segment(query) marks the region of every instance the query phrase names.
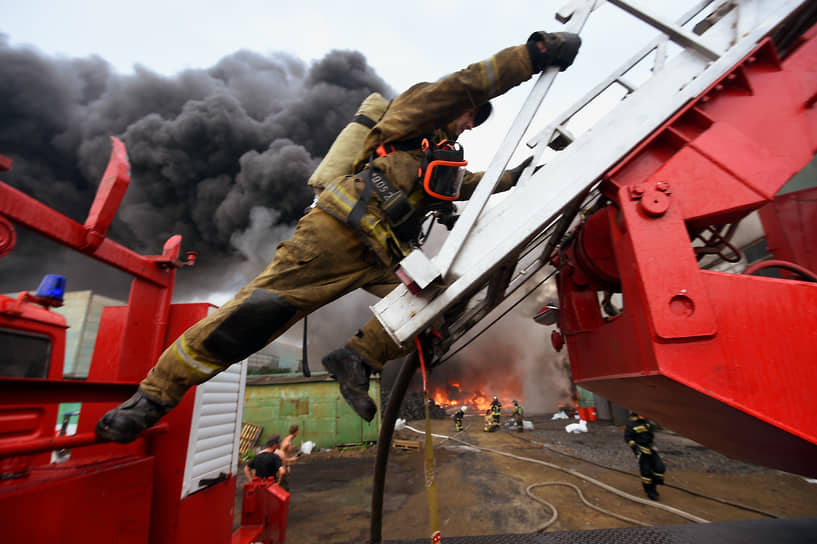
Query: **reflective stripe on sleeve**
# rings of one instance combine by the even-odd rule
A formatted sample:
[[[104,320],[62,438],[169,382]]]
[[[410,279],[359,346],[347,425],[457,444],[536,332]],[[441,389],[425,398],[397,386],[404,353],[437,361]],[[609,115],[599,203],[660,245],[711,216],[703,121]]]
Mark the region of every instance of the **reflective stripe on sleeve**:
[[[481,63],[484,89],[491,94],[498,92],[499,79],[498,77],[499,69],[495,55],[489,59],[486,60]]]
[[[193,356],[190,355],[185,345],[182,334],[174,344],[174,350],[177,355],[183,362],[188,367],[195,372],[203,376],[211,376],[222,370],[222,367],[214,364],[196,360]]]

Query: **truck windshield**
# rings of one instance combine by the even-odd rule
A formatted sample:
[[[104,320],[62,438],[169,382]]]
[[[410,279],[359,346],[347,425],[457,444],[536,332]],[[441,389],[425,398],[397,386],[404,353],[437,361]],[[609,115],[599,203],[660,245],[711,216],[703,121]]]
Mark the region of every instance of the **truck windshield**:
[[[4,329],[0,329],[0,377],[35,378],[47,378],[51,353],[51,341],[47,336]]]

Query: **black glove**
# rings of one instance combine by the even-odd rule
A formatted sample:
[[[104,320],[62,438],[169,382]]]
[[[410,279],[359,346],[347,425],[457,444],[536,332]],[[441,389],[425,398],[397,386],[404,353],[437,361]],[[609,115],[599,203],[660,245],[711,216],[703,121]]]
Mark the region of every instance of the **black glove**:
[[[633,452],[635,457],[638,458],[640,451],[639,447],[637,445],[633,445],[631,448]]]
[[[549,66],[558,66],[561,72],[565,70],[573,63],[581,44],[581,39],[577,34],[564,32],[550,33],[543,31],[538,31],[531,34],[526,44],[533,64],[534,73],[542,71]],[[539,43],[544,44],[544,52],[540,48]]]
[[[516,185],[517,182],[522,172],[526,167],[530,165],[533,160],[533,156],[530,156],[517,166],[515,168],[509,169],[505,172],[510,176],[512,181],[512,185]]]

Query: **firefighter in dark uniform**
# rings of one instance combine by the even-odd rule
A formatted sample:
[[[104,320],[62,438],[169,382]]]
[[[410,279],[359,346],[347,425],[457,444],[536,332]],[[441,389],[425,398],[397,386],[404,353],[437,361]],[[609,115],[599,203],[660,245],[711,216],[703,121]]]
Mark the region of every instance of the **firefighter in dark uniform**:
[[[463,430],[463,423],[466,407],[462,406],[454,413],[453,417],[455,424],[455,428],[458,432]]]
[[[186,391],[266,346],[304,316],[360,287],[381,298],[400,284],[393,269],[408,252],[419,244],[420,227],[427,211],[469,198],[481,176],[452,166],[433,167],[429,160],[439,155],[457,157],[457,136],[484,121],[490,111],[490,101],[552,65],[566,70],[576,56],[581,41],[576,34],[534,32],[525,44],[507,48],[486,59],[434,82],[416,84],[395,98],[365,139],[358,173],[336,179],[321,191],[315,206],[300,220],[292,237],[279,245],[273,259],[266,269],[222,306],[184,332],[161,356],[142,382],[134,396],[102,417],[95,428],[99,438],[129,443],[181,401]],[[339,383],[341,393],[353,409],[367,421],[372,421],[377,407],[368,394],[370,373],[381,371],[385,362],[408,354],[414,347],[397,345],[373,317],[343,347],[324,356],[323,365]],[[497,190],[507,190],[515,184],[530,159],[502,175]]]
[[[653,444],[655,424],[634,412],[630,412],[625,431],[625,440],[639,460],[639,466],[643,488],[647,496],[652,500],[659,500],[659,495],[655,485],[664,484],[665,466]]]
[[[501,403],[495,395],[490,407],[493,423],[495,427],[499,427],[501,423]]]
[[[512,403],[514,407],[512,412],[512,416],[515,422],[517,427],[517,431],[522,432],[523,430],[523,411],[522,407],[517,400],[513,400]]]

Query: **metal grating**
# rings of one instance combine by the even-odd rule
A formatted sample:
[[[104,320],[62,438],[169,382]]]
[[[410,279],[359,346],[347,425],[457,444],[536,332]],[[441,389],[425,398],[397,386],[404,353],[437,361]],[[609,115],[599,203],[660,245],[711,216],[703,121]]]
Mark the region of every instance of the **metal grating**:
[[[566,531],[560,532],[502,535],[490,535],[467,537],[451,537],[443,536],[443,541],[449,544],[630,544],[695,544],[715,542],[719,544],[765,544],[773,542],[777,544],[812,544],[817,536],[817,517],[805,518],[742,521],[650,527],[607,529],[584,531]],[[427,543],[428,539],[420,540],[387,540],[387,544]]]
[[[241,425],[247,362],[243,362],[235,364],[203,384],[196,387],[195,403],[188,445],[182,494],[183,498],[205,487],[201,480],[217,478],[222,474],[237,474]]]

